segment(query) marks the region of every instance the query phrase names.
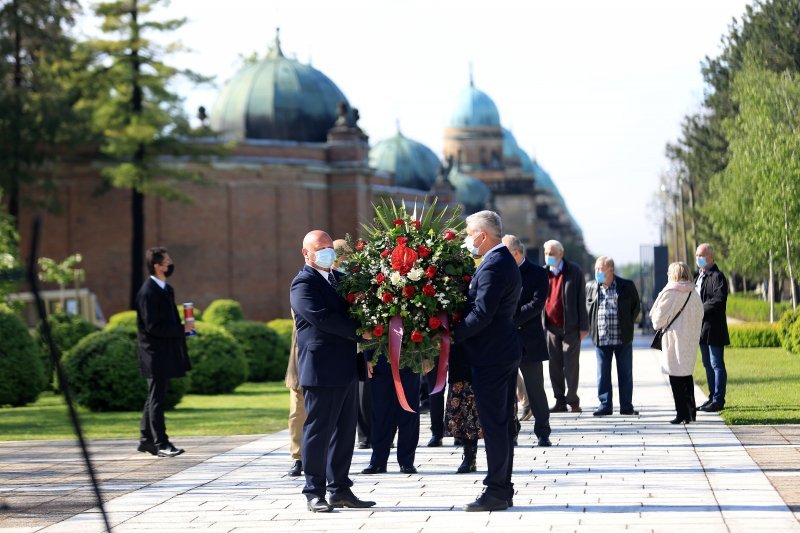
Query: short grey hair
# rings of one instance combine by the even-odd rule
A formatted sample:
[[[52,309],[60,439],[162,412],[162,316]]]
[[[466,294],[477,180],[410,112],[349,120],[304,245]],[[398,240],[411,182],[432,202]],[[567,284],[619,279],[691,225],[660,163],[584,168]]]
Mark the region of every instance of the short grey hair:
[[[563,254],[564,252],[564,248],[562,244],[557,240],[548,240],[543,244],[543,248],[546,250],[552,247],[559,251],[559,252]]]
[[[507,234],[502,237],[503,242],[509,250],[513,252],[518,251],[524,256],[526,252],[526,247],[520,240],[517,236],[511,234]]]
[[[596,259],[595,264],[600,263],[605,267],[609,267],[613,269],[615,269],[615,265],[614,261],[611,257],[607,256],[601,256]]]
[[[713,247],[710,243],[702,243],[698,246],[698,250],[703,249],[705,249],[711,257],[715,257],[715,253]]]
[[[502,224],[500,216],[496,212],[488,210],[483,210],[470,215],[466,219],[466,224],[491,234],[495,238],[500,239],[502,232]]]

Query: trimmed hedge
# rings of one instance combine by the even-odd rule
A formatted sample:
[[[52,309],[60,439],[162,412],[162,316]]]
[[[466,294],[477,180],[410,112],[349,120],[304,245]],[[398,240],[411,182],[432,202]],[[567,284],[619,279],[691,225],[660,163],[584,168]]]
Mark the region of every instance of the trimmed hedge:
[[[219,326],[224,326],[230,323],[244,320],[244,315],[240,304],[234,300],[228,299],[219,299],[211,302],[203,315],[203,321],[212,324]]]
[[[288,364],[289,353],[291,345],[291,339],[294,326],[294,321],[291,319],[274,319],[266,323],[268,324],[266,325],[278,333],[282,344],[282,352],[281,357],[284,357]]]
[[[769,302],[763,300],[759,298],[739,295],[729,295],[727,301],[727,316],[750,322],[768,322],[770,318],[769,315]],[[780,319],[785,312],[791,309],[791,302],[775,302],[775,318]]]
[[[137,312],[134,310],[130,310],[114,314],[109,319],[105,329],[108,330],[118,327],[131,327],[135,329],[137,328]]]
[[[137,411],[142,409],[147,396],[147,381],[140,375],[136,354],[136,330],[128,327],[119,326],[112,329],[93,333],[83,339],[64,356],[64,366],[72,391],[77,403],[94,411]],[[190,386],[187,378],[171,379],[167,395],[167,409],[171,409],[178,404]]]
[[[282,378],[289,360],[284,353],[283,341],[275,331],[263,323],[244,321],[230,323],[224,328],[239,342],[248,361],[249,375],[249,380],[255,382],[278,380]]]
[[[778,329],[780,338],[781,346],[788,351],[794,353],[800,353],[800,307],[798,310],[785,312],[778,324]]]
[[[248,361],[242,348],[232,335],[219,326],[200,321],[196,323],[197,336],[187,337],[187,343],[192,369],[190,373],[191,381],[190,392],[200,394],[221,394],[233,392],[236,387],[246,381],[248,374]]]
[[[780,337],[777,323],[761,322],[752,323],[730,324],[728,328],[731,342],[731,347],[742,348],[773,347],[781,347]]]
[[[22,406],[35,401],[45,385],[46,381],[43,370],[41,352],[37,344],[28,332],[27,328],[19,316],[7,307],[0,305],[0,405]]]
[[[83,338],[101,329],[79,316],[64,312],[51,314],[47,319],[54,342],[61,357]],[[44,372],[47,387],[53,384],[54,370],[49,353],[49,349],[43,337],[43,324],[41,321],[37,324],[36,337],[41,349]]]

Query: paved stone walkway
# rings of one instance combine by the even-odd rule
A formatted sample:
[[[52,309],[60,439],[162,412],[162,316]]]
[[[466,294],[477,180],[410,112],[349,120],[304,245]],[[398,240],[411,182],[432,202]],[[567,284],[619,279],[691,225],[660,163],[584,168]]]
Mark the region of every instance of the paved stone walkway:
[[[580,415],[562,413],[551,418],[553,448],[536,448],[531,422],[525,422],[515,457],[515,507],[502,513],[464,513],[459,508],[481,492],[483,472],[461,476],[452,473],[460,461],[460,450],[451,446],[417,451],[418,475],[401,475],[393,464],[387,474],[372,476],[356,474],[369,462],[369,450],[355,451],[352,469],[356,495],[379,502],[369,510],[341,510],[334,513],[315,515],[307,511],[300,491],[303,481],[284,475],[289,463],[286,432],[263,436],[197,462],[142,487],[140,480],[118,490],[125,493],[106,502],[116,531],[186,531],[200,529],[212,531],[477,531],[491,528],[497,531],[704,531],[800,531],[799,521],[771,482],[779,478],[798,480],[797,465],[762,471],[736,437],[717,415],[701,413],[696,424],[676,427],[667,423],[674,415],[669,387],[651,351],[636,349],[634,402],[642,415],[634,417],[612,416],[599,419],[590,416],[594,406],[595,360],[592,350],[582,352],[582,399],[587,411]],[[47,526],[12,524],[18,531],[89,532],[102,530],[97,510],[89,510]],[[744,438],[767,455],[776,450],[797,453],[796,433],[785,435],[754,431]],[[57,491],[72,483],[74,490],[89,494],[85,482],[79,487],[74,479],[48,479],[49,490]],[[0,487],[0,498],[12,499],[15,492],[31,488],[5,481]],[[179,468],[180,458],[156,461],[154,468]],[[127,449],[119,461],[136,461]],[[479,469],[485,468],[485,457],[479,452]],[[190,449],[188,439],[178,441]],[[421,440],[427,441],[427,431],[422,432]],[[8,458],[0,453],[0,465]]]

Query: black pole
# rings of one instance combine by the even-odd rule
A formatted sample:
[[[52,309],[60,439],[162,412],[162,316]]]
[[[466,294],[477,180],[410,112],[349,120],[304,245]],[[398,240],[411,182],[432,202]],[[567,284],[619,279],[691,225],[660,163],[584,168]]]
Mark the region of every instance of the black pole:
[[[69,383],[63,371],[57,349],[53,341],[44,304],[40,297],[36,272],[37,257],[41,226],[41,219],[37,216],[33,222],[32,240],[27,272],[27,276],[35,301],[38,313],[42,326],[42,335],[46,342],[50,357],[57,374],[59,385],[63,393],[68,409],[71,422],[79,443],[89,477],[92,484],[99,508],[105,524],[106,531],[112,531],[104,506],[99,485],[94,470],[75,407],[69,387]]]

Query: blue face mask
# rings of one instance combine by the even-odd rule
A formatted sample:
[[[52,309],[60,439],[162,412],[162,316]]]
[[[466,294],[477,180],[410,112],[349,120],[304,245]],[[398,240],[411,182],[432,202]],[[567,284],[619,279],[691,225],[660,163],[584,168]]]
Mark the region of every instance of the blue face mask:
[[[598,284],[602,284],[606,281],[606,277],[604,272],[602,271],[596,271],[595,274],[595,278]]]
[[[546,257],[546,264],[551,267],[555,267],[557,265],[557,261],[556,257],[549,255],[547,256]]]
[[[331,267],[335,261],[336,257],[335,251],[331,248],[325,248],[315,252],[315,258],[314,263],[321,268],[325,269]]]
[[[707,261],[705,257],[701,256],[696,258],[696,263],[699,268],[703,268],[707,266]]]

